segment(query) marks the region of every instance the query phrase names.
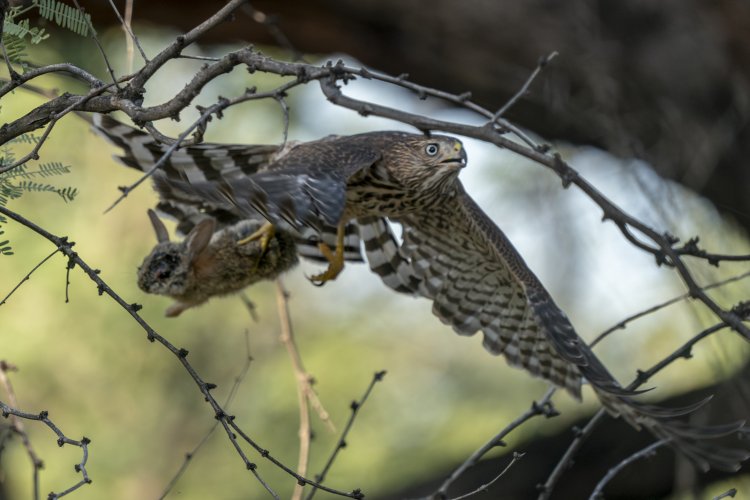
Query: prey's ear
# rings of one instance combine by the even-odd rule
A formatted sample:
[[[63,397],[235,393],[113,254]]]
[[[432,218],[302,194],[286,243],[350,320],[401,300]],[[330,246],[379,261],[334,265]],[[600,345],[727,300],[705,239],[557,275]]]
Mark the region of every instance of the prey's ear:
[[[190,232],[186,238],[186,245],[188,257],[191,262],[195,260],[208,246],[215,229],[216,223],[213,218],[207,218],[200,221]]]
[[[148,209],[147,213],[150,220],[155,231],[157,238],[158,243],[169,242],[169,234],[165,226],[154,211],[152,209]]]

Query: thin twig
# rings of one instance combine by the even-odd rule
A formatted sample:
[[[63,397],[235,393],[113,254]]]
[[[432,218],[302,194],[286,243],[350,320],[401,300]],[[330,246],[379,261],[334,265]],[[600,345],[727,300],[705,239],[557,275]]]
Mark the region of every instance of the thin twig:
[[[350,406],[351,412],[350,416],[334,449],[327,461],[321,472],[315,476],[317,482],[322,483],[333,464],[340,450],[347,446],[347,437],[359,412],[369,396],[375,385],[382,380],[386,373],[384,370],[375,373],[362,398],[358,401],[353,401]],[[305,500],[312,500],[318,488],[323,489],[319,486],[314,486],[307,496]]]
[[[493,117],[493,122],[496,122],[500,117],[504,116],[506,112],[522,98],[526,95],[530,86],[537,77],[550,61],[555,58],[558,54],[555,50],[553,52],[541,58],[540,59],[534,71],[530,75],[518,91],[497,111]]]
[[[690,298],[690,293],[685,293],[643,310],[625,318],[621,321],[601,333],[589,344],[592,348],[605,338],[614,332],[625,328],[628,323],[651,314],[666,307]],[[730,283],[742,280],[750,276],[750,271],[722,280],[703,286],[702,289],[707,290],[720,287]]]
[[[13,416],[23,419],[42,422],[56,434],[58,446],[62,447],[66,444],[78,447],[82,449],[82,459],[75,465],[74,470],[82,474],[82,479],[69,488],[58,493],[53,492],[48,495],[47,499],[56,499],[66,495],[78,489],[84,485],[91,483],[86,467],[88,459],[88,445],[91,441],[84,436],[80,441],[68,438],[54,423],[49,417],[47,411],[42,411],[37,414],[30,413],[19,410],[0,401],[0,411],[4,417]]]
[[[668,443],[668,440],[659,440],[631,455],[623,460],[615,466],[611,468],[597,484],[589,498],[589,500],[595,500],[603,498],[603,490],[610,481],[626,467],[632,463],[640,459],[649,457],[654,455],[656,450],[662,446]]]
[[[109,0],[110,5],[115,13],[123,28],[126,34],[126,48],[128,64],[128,73],[132,72],[133,65],[134,43],[137,47],[144,61],[148,64],[149,60],[135,35],[132,30],[131,25],[133,10],[133,0],[126,0],[125,18],[122,17],[113,0]]]
[[[575,454],[604,416],[606,412],[602,407],[576,435],[564,454],[560,459],[540,490],[539,500],[545,500],[549,498],[557,483]],[[655,364],[647,370],[638,372],[633,382],[624,389],[628,391],[632,391],[638,388],[652,377],[678,359],[690,357],[693,346],[710,335],[728,327],[725,323],[718,323],[698,333],[666,357]]]
[[[311,432],[310,414],[306,394],[307,388],[310,383],[310,378],[302,366],[302,361],[294,341],[293,332],[288,304],[288,293],[285,289],[280,278],[276,279],[276,297],[281,333],[281,341],[284,345],[291,359],[296,382],[299,412],[299,447],[297,467],[297,473],[303,476],[307,474],[309,459]],[[302,498],[304,485],[297,483],[292,496],[292,500],[298,500]]]
[[[37,500],[40,498],[39,493],[39,471],[43,466],[43,462],[35,451],[26,431],[22,420],[15,415],[11,415],[12,428],[20,437],[32,464],[32,472],[33,498]],[[4,388],[10,405],[14,407],[19,407],[18,402],[11,382],[7,374],[10,371],[17,371],[16,367],[8,363],[4,360],[0,360],[0,383]]]
[[[87,23],[90,35],[94,41],[105,63],[107,70],[111,77],[113,84],[119,89],[118,81],[113,68],[103,47],[90,20],[89,16],[83,16]],[[81,13],[85,12],[79,4],[77,0],[73,0],[74,5]]]
[[[0,306],[4,305],[7,301],[25,282],[29,280],[32,274],[43,265],[60,250],[56,249],[34,266],[15,286],[0,302]]]
[[[487,492],[492,485],[505,475],[506,472],[518,461],[526,454],[523,453],[513,452],[511,461],[508,464],[497,476],[487,483],[482,485],[478,488],[473,491],[457,497],[455,497],[451,500],[463,500],[471,497],[477,494]]]
[[[555,387],[550,387],[542,398],[537,401],[534,401],[529,409],[504,428],[473,453],[456,469],[451,474],[431,496],[432,499],[447,498],[448,490],[454,482],[470,468],[477,464],[481,458],[494,448],[500,446],[505,446],[503,439],[515,429],[534,417],[543,415],[550,418],[558,415],[551,402],[551,398],[555,391]]]
[[[714,499],[711,500],[721,500],[725,498],[733,498],[735,497],[737,493],[737,489],[735,488],[730,488],[730,489],[712,498]]]
[[[216,420],[208,431],[191,451],[187,453],[179,469],[169,482],[160,496],[158,500],[163,500],[171,491],[179,480],[184,474],[195,456],[209,439],[220,424]],[[249,331],[246,330],[244,337],[245,341],[246,353],[244,364],[235,378],[234,382],[224,403],[225,408],[229,407],[237,393],[240,386],[245,379],[252,363],[253,359],[250,352],[249,335]]]

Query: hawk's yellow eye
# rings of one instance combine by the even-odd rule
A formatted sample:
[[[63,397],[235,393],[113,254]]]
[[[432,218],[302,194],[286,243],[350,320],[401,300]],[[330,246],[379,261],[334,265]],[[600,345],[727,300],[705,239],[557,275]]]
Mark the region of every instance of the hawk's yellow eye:
[[[431,156],[435,156],[438,153],[439,149],[439,145],[436,143],[430,143],[425,147],[425,151],[427,155]]]

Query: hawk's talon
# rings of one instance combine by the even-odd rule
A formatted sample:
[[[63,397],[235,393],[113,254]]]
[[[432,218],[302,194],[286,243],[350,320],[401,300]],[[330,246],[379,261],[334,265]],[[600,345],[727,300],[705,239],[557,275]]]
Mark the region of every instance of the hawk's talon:
[[[344,223],[340,223],[337,229],[336,247],[334,251],[324,242],[318,242],[318,248],[329,264],[328,268],[324,272],[307,278],[316,286],[321,286],[328,281],[333,280],[340,274],[344,267]]]
[[[238,241],[237,240],[237,245],[244,245],[256,240],[258,240],[261,248],[261,256],[266,253],[271,240],[275,234],[275,226],[269,222],[265,222],[260,228],[250,235]]]
[[[257,270],[261,261],[266,254],[271,240],[275,234],[275,227],[271,222],[266,222],[257,230],[250,235],[236,242],[238,246],[247,244],[258,239],[261,250],[255,265],[255,270]]]

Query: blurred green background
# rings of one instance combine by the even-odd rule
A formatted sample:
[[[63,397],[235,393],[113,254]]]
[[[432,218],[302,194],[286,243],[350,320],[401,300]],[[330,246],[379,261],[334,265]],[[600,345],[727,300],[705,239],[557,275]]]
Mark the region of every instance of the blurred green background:
[[[326,484],[344,490],[359,488],[373,498],[430,476],[433,471],[463,459],[544,393],[547,385],[485,353],[478,338],[460,338],[431,315],[429,302],[395,295],[362,265],[350,265],[339,279],[318,289],[305,280],[317,267],[305,263],[285,277],[298,345],[322,401],[340,431],[350,414],[349,402],[360,397],[376,370],[389,371],[362,411]],[[65,302],[66,260],[57,254],[0,308],[0,357],[20,367],[11,377],[21,409],[32,412],[48,410],[53,421],[71,438],[91,438],[88,470],[94,483],[74,493],[80,499],[158,497],[190,451],[214,424],[213,414],[185,370],[163,347],[149,343],[140,327],[76,268],[70,273],[69,303]],[[145,211],[155,203],[155,194],[144,184],[109,213],[102,213],[120,195],[117,187],[137,181],[138,175],[110,158],[118,151],[90,132],[86,123],[71,114],[61,121],[41,152],[41,161],[59,161],[73,167],[70,175],[47,179],[54,184],[76,186],[79,198],[67,204],[50,193],[30,193],[8,206],[51,232],[75,240],[76,250],[124,300],[143,304],[142,316],[163,336],[190,351],[189,360],[205,380],[218,384],[214,394],[222,402],[245,362],[247,337],[252,363],[230,408],[242,428],[288,466],[297,463],[298,417],[295,379],[287,353],[280,343],[273,282],[248,289],[259,319],[253,321],[239,298],[216,299],[173,320],[162,317],[170,299],[142,294],[135,284],[136,269],[155,242]],[[624,242],[613,224],[601,224],[599,210],[575,190],[562,190],[554,174],[497,149],[467,139],[470,166],[464,178],[470,192],[507,233],[587,340],[627,315],[685,292],[671,270],[654,267],[653,259]],[[742,252],[747,239],[704,201],[656,177],[646,166],[623,162],[597,150],[557,144],[564,156],[600,189],[633,214],[685,238],[697,234],[723,253]],[[629,326],[601,345],[597,352],[624,383],[715,320],[700,307],[682,302]],[[222,431],[215,432],[171,493],[172,498],[263,498],[264,490],[247,471]],[[728,331],[700,344],[690,362],[678,361],[654,381],[660,395],[726,378],[747,359],[747,346]],[[305,140],[329,134],[404,127],[382,119],[366,118],[328,104],[313,84],[290,95],[291,138]],[[230,108],[223,120],[211,123],[205,140],[219,142],[276,143],[282,139],[282,116],[278,104],[271,101]],[[73,468],[81,453],[76,447],[57,447],[53,433],[37,423],[24,422],[36,450],[46,463],[41,475],[41,492],[60,491],[78,480]],[[16,255],[0,257],[0,297],[10,291],[36,263],[53,250],[49,242],[11,221],[3,226]],[[71,60],[107,80],[93,42],[59,34],[32,52],[35,63]],[[509,437],[508,444],[557,430],[597,405],[588,391],[580,405],[561,393],[554,400],[563,415],[555,420],[530,422]],[[366,82],[348,87],[350,94],[459,121],[472,118]],[[14,439],[1,456],[10,499],[30,497],[31,467],[21,443]],[[233,97],[247,87],[271,88],[281,80],[239,69],[215,81],[194,104],[211,105],[218,95]],[[184,60],[170,62],[148,85],[147,105],[162,102],[185,84],[201,63]],[[314,414],[310,476],[321,469],[337,439]],[[289,497],[295,481],[248,449],[260,475],[283,497]],[[4,124],[44,101],[21,89],[3,99],[0,118]],[[128,72],[121,29],[99,34],[118,75]],[[144,25],[137,30],[148,55],[159,51],[176,33]],[[741,266],[694,266],[695,272],[705,283],[742,272]],[[722,304],[729,305],[747,296],[748,284],[742,282],[710,292]],[[81,90],[69,81],[48,76],[35,82],[47,88]],[[181,122],[156,125],[174,136],[198,114],[185,111]],[[221,55],[234,46],[191,47],[191,55]],[[17,145],[14,150],[20,157],[28,146]]]

